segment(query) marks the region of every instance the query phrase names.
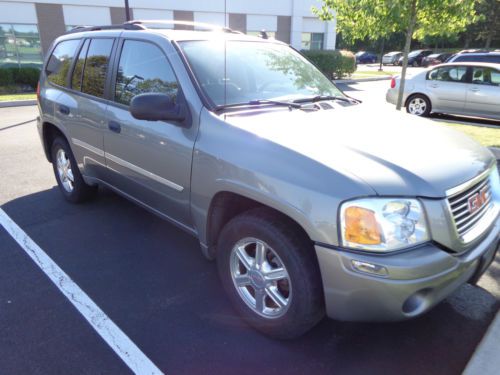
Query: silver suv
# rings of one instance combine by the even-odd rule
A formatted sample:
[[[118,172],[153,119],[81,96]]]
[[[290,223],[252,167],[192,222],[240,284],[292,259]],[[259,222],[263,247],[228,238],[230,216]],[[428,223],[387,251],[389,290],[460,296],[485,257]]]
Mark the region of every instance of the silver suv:
[[[377,114],[366,110],[355,100],[348,97],[298,52],[276,40],[251,37],[227,29],[173,30],[162,24],[135,21],[121,26],[78,29],[57,39],[47,57],[39,85],[39,134],[63,196],[70,202],[78,203],[94,195],[99,185],[106,186],[197,237],[204,255],[216,260],[223,288],[245,320],[261,331],[276,338],[293,338],[309,330],[325,315],[339,320],[360,321],[402,320],[423,314],[464,283],[476,281],[493,260],[499,244],[500,181],[492,153],[462,134],[395,111],[374,122]]]

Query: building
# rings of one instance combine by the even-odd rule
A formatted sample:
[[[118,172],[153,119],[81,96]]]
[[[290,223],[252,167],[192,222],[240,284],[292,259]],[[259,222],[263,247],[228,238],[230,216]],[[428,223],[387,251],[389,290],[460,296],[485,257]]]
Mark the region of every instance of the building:
[[[322,22],[311,13],[311,5],[321,6],[319,0],[188,0],[181,1],[166,0],[129,0],[132,19],[160,19],[201,22],[222,25],[250,34],[256,34],[265,29],[269,36],[288,43],[298,49],[335,49],[335,22]],[[0,66],[41,66],[42,54],[46,52],[54,38],[77,25],[102,25],[123,23],[125,19],[124,0],[73,0],[53,1],[49,0],[27,1],[14,0],[4,1],[0,0]]]

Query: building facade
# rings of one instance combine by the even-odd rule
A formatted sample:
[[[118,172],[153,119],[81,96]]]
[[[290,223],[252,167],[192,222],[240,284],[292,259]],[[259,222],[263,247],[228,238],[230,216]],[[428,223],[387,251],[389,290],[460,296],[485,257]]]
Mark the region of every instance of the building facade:
[[[335,49],[335,22],[322,22],[311,13],[311,6],[320,6],[321,2],[317,0],[187,0],[180,1],[169,0],[129,0],[131,19],[144,20],[157,19],[202,22],[225,26],[249,34],[257,34],[264,29],[269,36],[290,44],[297,49]],[[14,0],[4,1],[0,0],[0,66],[40,66],[42,57],[54,39],[75,26],[89,26],[125,23],[124,0],[70,0],[56,1],[46,0],[24,1]]]

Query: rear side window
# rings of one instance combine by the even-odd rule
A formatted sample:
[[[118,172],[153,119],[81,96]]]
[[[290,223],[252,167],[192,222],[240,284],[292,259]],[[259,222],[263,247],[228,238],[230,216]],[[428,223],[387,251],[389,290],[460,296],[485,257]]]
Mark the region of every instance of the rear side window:
[[[459,56],[453,61],[456,62],[479,62],[496,63],[500,63],[500,55],[496,54],[492,55],[486,54],[484,55],[465,55]]]
[[[78,38],[74,40],[68,40],[60,42],[56,47],[51,55],[46,68],[46,73],[49,81],[60,86],[66,86],[67,82],[68,73],[80,41]]]
[[[467,68],[465,67],[458,67],[455,66],[451,67],[445,67],[432,70],[428,75],[428,79],[431,80],[451,82],[465,82],[466,78]]]
[[[126,40],[123,45],[117,74],[114,100],[119,103],[128,105],[133,97],[140,94],[153,92],[168,94],[175,102],[178,92],[178,84],[173,71],[164,53],[156,46],[150,43],[138,41]]]
[[[83,92],[98,97],[103,97],[110,56],[113,44],[113,39],[92,39],[89,46],[85,64],[83,70],[83,74],[81,90]]]
[[[76,90],[81,91],[81,86],[84,66],[89,44],[90,44],[90,40],[86,40],[82,48],[81,49],[76,62],[71,81],[71,87]]]

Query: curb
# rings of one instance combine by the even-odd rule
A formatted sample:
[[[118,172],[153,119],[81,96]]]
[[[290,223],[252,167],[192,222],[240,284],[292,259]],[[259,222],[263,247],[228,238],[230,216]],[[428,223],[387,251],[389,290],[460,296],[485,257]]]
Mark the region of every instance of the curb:
[[[489,150],[492,152],[496,159],[500,161],[500,148],[494,147],[489,147]]]
[[[36,105],[37,103],[38,102],[34,99],[30,100],[20,100],[8,101],[0,102],[0,108],[12,107],[23,106],[27,106]]]
[[[347,79],[333,80],[334,83],[349,84],[363,82],[367,82],[378,81],[389,80],[393,77],[391,76],[384,76],[382,77],[363,78],[357,79]]]
[[[462,375],[495,375],[499,373],[500,365],[500,347],[498,344],[500,341],[500,312],[498,312],[492,323],[490,325],[485,335],[473,354]]]

